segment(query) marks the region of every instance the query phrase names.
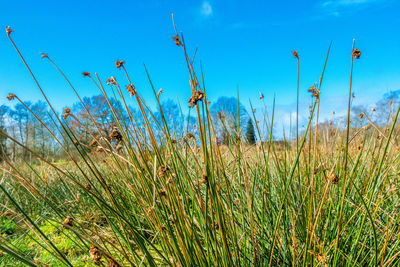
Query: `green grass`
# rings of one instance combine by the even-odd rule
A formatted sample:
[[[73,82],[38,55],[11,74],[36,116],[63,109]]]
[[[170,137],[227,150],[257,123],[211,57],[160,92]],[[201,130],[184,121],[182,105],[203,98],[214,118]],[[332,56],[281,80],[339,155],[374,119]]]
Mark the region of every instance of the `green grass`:
[[[88,80],[107,98],[118,96],[122,104],[118,107],[108,104],[115,126],[113,137],[105,136],[102,125],[92,123],[81,126],[97,141],[98,153],[78,139],[70,123],[77,118],[66,112],[62,118],[55,119],[59,132],[54,134],[54,139],[65,152],[65,160],[54,164],[27,148],[5,133],[1,133],[30,153],[35,159],[31,162],[11,162],[2,155],[1,178],[1,213],[0,230],[2,234],[0,249],[4,251],[0,264],[7,266],[23,263],[33,265],[39,262],[56,266],[88,266],[95,264],[114,266],[142,265],[151,266],[331,266],[397,266],[400,262],[398,143],[397,112],[383,130],[385,137],[373,128],[332,127],[323,127],[317,124],[319,109],[319,94],[314,98],[307,129],[297,139],[278,143],[270,134],[265,141],[263,131],[274,132],[274,109],[259,123],[255,123],[259,141],[254,147],[245,143],[238,118],[236,124],[211,117],[202,74],[198,77],[186,50],[186,44],[181,44],[191,80],[193,110],[197,118],[198,134],[175,140],[175,129],[168,127],[165,118],[156,124],[138,90],[132,99],[125,99],[119,83],[113,83],[106,88],[97,75],[86,75]],[[229,146],[217,144],[217,124],[226,130]],[[128,101],[135,101],[141,111],[141,117],[131,113],[127,106]],[[133,84],[123,64],[118,70],[126,74],[127,84]],[[159,105],[159,99],[148,74],[150,86]],[[44,58],[51,63],[64,75],[51,58]],[[322,91],[323,71],[317,91]],[[328,60],[329,51],[323,65],[324,71]],[[123,110],[128,118],[120,118]],[[66,223],[68,216],[73,219]]]

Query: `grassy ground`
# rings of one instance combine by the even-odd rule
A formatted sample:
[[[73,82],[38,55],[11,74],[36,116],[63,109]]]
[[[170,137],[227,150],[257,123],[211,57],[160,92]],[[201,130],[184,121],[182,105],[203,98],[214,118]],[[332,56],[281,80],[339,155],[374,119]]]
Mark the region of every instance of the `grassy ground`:
[[[192,97],[189,101],[197,117],[198,134],[194,135],[188,132],[184,138],[176,139],[163,117],[159,124],[150,123],[152,114],[146,111],[146,106],[131,82],[123,62],[117,62],[117,67],[126,73],[128,89],[142,112],[142,118],[135,118],[127,109],[128,121],[120,118],[121,111],[109,106],[116,127],[108,137],[101,130],[87,133],[93,136],[97,152],[80,142],[69,127],[69,120],[75,119],[67,109],[57,123],[73,147],[68,149],[55,133],[54,139],[64,151],[66,161],[54,164],[31,151],[35,160],[31,162],[11,162],[4,156],[1,168],[1,237],[0,248],[3,252],[0,263],[5,266],[14,266],[18,264],[84,266],[98,265],[115,266],[139,265],[208,266],[268,266],[371,266],[376,265],[393,266],[400,265],[398,147],[397,142],[398,130],[395,126],[398,112],[392,115],[386,127],[351,128],[349,120],[345,128],[335,127],[321,128],[318,123],[319,101],[323,72],[319,85],[311,89],[314,99],[306,131],[287,143],[274,141],[271,134],[264,142],[253,145],[246,144],[239,125],[227,132],[228,145],[218,145],[215,124],[210,115],[207,96],[202,79],[197,77],[185,47],[178,34],[175,43],[183,48],[191,80]],[[271,116],[254,125],[260,141],[263,130],[273,132],[273,110]],[[107,98],[107,93],[97,75],[85,74]],[[110,81],[112,91],[125,102],[120,86],[116,81]],[[17,96],[10,95],[12,99],[22,102]],[[160,96],[153,90],[157,102]],[[220,124],[230,129],[221,119]]]

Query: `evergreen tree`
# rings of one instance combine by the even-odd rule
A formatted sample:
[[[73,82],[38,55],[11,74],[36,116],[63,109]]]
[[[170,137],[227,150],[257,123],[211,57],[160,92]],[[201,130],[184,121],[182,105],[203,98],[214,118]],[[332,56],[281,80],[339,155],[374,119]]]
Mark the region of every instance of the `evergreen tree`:
[[[249,144],[252,145],[256,144],[255,132],[254,129],[253,124],[251,119],[249,119],[248,122],[247,126],[246,139]]]

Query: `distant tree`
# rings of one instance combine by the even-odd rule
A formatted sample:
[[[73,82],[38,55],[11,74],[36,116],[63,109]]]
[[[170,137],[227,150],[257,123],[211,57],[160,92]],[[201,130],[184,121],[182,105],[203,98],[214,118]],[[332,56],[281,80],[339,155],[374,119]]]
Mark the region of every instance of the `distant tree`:
[[[219,143],[222,143],[228,146],[230,137],[236,138],[241,137],[242,133],[245,129],[247,123],[249,119],[249,116],[245,108],[236,98],[232,97],[219,97],[216,102],[212,104],[210,111],[213,118],[214,126],[218,136],[219,136]],[[238,128],[238,123],[241,125]]]
[[[163,125],[161,114],[163,114],[165,119],[166,123],[171,135],[173,135],[179,132],[181,134],[184,132],[180,129],[182,129],[182,125],[183,123],[182,118],[180,115],[179,107],[178,106],[173,100],[169,99],[168,99],[160,104],[161,108],[161,112],[159,106],[158,109],[154,114],[155,118],[160,125]]]
[[[376,103],[376,111],[374,115],[377,120],[378,124],[385,125],[390,119],[390,114],[391,114],[395,113],[397,108],[400,103],[400,90],[394,90],[384,94],[380,100]]]
[[[246,139],[248,143],[248,144],[252,145],[256,144],[256,141],[254,127],[251,119],[248,120],[246,135]]]

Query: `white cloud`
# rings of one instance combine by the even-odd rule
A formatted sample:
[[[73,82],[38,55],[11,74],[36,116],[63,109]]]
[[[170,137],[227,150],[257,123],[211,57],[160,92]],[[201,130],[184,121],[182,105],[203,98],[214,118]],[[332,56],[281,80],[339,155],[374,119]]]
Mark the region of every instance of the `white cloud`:
[[[325,1],[321,1],[318,5],[324,12],[334,16],[340,16],[342,13],[352,9],[352,8],[356,7],[358,8],[367,7],[373,4],[377,4],[377,3],[386,1],[388,0],[323,0]]]
[[[211,16],[213,13],[213,9],[209,1],[204,1],[202,4],[201,10],[201,14],[206,17]]]

